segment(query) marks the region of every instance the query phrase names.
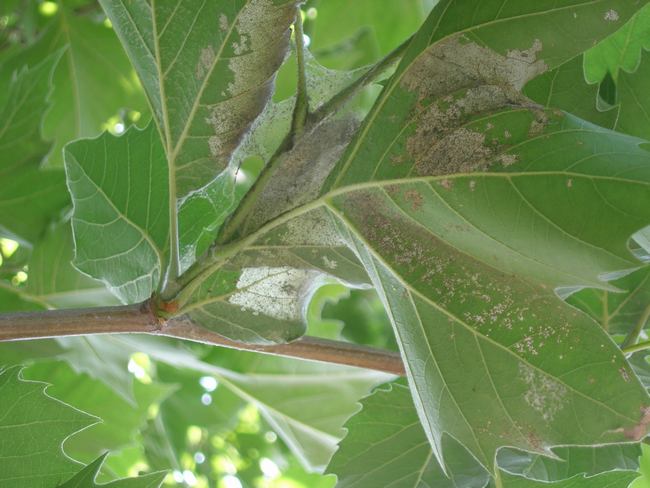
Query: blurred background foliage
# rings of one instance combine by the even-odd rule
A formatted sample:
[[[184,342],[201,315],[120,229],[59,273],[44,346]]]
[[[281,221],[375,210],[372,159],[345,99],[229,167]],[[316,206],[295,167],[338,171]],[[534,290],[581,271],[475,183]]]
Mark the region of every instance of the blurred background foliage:
[[[24,364],[23,378],[51,383],[46,393],[105,421],[70,437],[63,446],[68,456],[88,464],[105,450],[111,450],[98,482],[169,468],[165,486],[212,488],[330,488],[336,484],[335,476],[320,476],[343,433],[342,423],[360,408],[356,402],[380,384],[393,378],[382,374],[241,352],[158,338],[128,338],[115,336],[0,343],[0,366]],[[36,150],[16,170],[5,154],[0,156],[0,211],[10,216],[20,213],[20,222],[0,218],[0,313],[117,304],[116,300],[102,284],[79,273],[70,264],[74,251],[69,221],[71,205],[62,171],[62,146],[80,137],[93,137],[106,130],[118,135],[134,124],[144,128],[151,115],[132,67],[99,3],[91,0],[3,0],[0,4],[0,106],[4,105],[16,73],[58,56],[47,111],[34,132]],[[329,70],[350,71],[375,62],[417,31],[437,0],[307,0],[302,7],[306,45],[317,62]],[[307,314],[310,335],[397,350],[389,320],[375,291],[328,283],[315,293]],[[640,19],[573,62],[571,69],[584,69],[593,97],[585,103],[589,111],[612,109],[631,83],[650,39],[650,10],[647,6],[636,16]],[[45,208],[16,205],[10,199],[28,183],[36,188],[46,184],[54,196]],[[296,55],[291,55],[277,75],[276,103],[293,96],[296,85]],[[586,290],[571,297],[572,303],[598,319],[612,315],[595,309],[604,301],[600,291]],[[257,157],[244,161],[237,178],[237,192],[247,191],[264,163]],[[382,87],[380,82],[365,89],[354,103],[361,115],[368,111]],[[650,124],[635,124],[634,135],[650,138]],[[640,472],[650,473],[650,451],[644,448]],[[644,294],[647,269],[638,283],[625,285]],[[634,482],[634,488],[650,487],[645,476]],[[643,355],[637,374],[648,368]],[[634,117],[621,113],[617,123]],[[534,99],[534,85],[527,94]]]

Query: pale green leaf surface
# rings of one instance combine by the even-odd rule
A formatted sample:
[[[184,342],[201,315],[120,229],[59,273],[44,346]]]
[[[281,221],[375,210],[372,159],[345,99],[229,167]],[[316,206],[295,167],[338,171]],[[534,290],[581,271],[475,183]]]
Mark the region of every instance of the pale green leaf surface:
[[[127,478],[118,480],[105,484],[97,484],[95,480],[105,460],[109,453],[105,453],[58,487],[61,488],[91,488],[98,487],[121,488],[159,488],[162,484],[168,472],[160,472],[147,474],[136,478]]]
[[[571,478],[565,480],[553,482],[534,481],[523,477],[502,472],[501,475],[503,488],[589,488],[593,487],[604,488],[627,488],[640,474],[635,471],[615,471],[600,474],[593,477],[585,477],[581,475],[577,475]]]
[[[53,74],[55,89],[51,98],[52,107],[45,117],[43,123],[44,136],[48,139],[56,139],[54,149],[48,160],[50,166],[63,167],[63,145],[80,137],[94,137],[100,133],[110,117],[116,116],[121,108],[142,111],[146,108],[146,100],[129,60],[112,28],[74,12],[68,2],[62,2],[58,14],[41,41],[49,50],[63,45],[67,47]]]
[[[395,377],[387,374],[353,368],[218,348],[214,348],[212,356],[203,362],[187,349],[180,349],[175,341],[162,338],[139,336],[120,336],[115,339],[120,341],[125,349],[135,352],[145,352],[151,359],[179,368],[188,368],[214,377],[220,385],[218,389],[226,388],[244,400],[256,406],[260,412],[308,470],[322,472],[344,432],[342,426],[346,419],[358,410],[357,401],[369,393],[372,388]]]
[[[650,76],[650,53],[642,49],[639,63],[633,73],[624,70],[619,73],[617,84],[617,101],[620,105],[620,114],[615,130],[628,134],[650,140],[650,95],[647,89],[647,81]]]
[[[602,112],[598,107],[598,84],[589,85],[584,79],[583,62],[583,56],[577,56],[552,70],[538,76],[526,84],[522,93],[534,101],[545,107],[561,109],[595,125],[611,129],[615,128],[619,110],[616,106]]]
[[[606,286],[599,275],[639,265],[627,248],[627,237],[648,224],[649,155],[637,146],[642,141],[593,126],[562,112],[541,109],[520,94],[525,82],[578,54],[588,45],[575,37],[585,28],[594,39],[611,33],[615,22],[629,18],[637,7],[623,2],[586,2],[567,8],[528,3],[480,5],[474,18],[457,10],[468,3],[449,1],[438,4],[417,36],[329,181],[331,190],[322,197],[351,246],[356,250],[392,317],[415,397],[415,404],[437,458],[443,460],[441,437],[446,432],[466,446],[482,465],[493,472],[496,452],[500,447],[511,446],[542,454],[557,445],[616,443],[631,439],[633,426],[641,424],[650,399],[616,345],[592,320],[561,301],[553,291],[560,286]],[[600,12],[604,4],[617,10]],[[495,52],[472,41],[488,44]],[[452,36],[464,28],[464,36]]]
[[[50,99],[53,105],[43,120],[43,128],[46,139],[56,138],[54,147],[47,160],[47,166],[63,167],[62,150],[66,143],[81,137],[95,136],[101,132],[110,117],[117,116],[121,108],[142,111],[146,108],[146,100],[130,62],[112,28],[87,16],[74,11],[79,5],[73,0],[60,1],[58,12],[41,33],[35,43],[20,49],[0,66],[0,86],[11,73],[24,65],[34,66],[56,50],[64,48],[64,52],[54,71],[53,78],[54,89]]]
[[[637,326],[640,320],[646,320],[650,305],[650,267],[646,266],[610,283],[621,291],[615,292],[591,288],[581,290],[566,298],[567,302],[585,312],[598,322],[603,328],[611,334],[627,335]]]
[[[237,412],[246,406],[247,402],[229,388],[220,385],[213,391],[209,393],[211,402],[207,405],[203,402],[203,396],[207,393],[199,381],[205,373],[172,367],[160,362],[156,365],[158,379],[164,383],[177,385],[178,389],[169,396],[160,406],[159,415],[148,421],[142,433],[147,459],[152,469],[177,469],[180,465],[180,454],[187,449],[187,432],[192,425],[218,432],[225,432],[231,430],[237,422]]]
[[[378,390],[361,401],[362,410],[348,420],[345,425],[348,432],[328,465],[327,474],[336,474],[338,478],[337,488],[373,488],[377,487],[406,488],[482,488],[487,484],[489,475],[463,447],[451,438],[445,436],[443,443],[446,454],[446,474],[440,467],[420,423],[409,388],[394,383],[388,390]]]
[[[642,48],[650,48],[650,7],[645,6],[624,26],[611,36],[585,52],[585,62],[584,66],[586,79],[591,83],[597,83],[603,80],[608,71],[616,82],[622,68],[629,72],[635,71],[639,63]]]
[[[98,422],[98,419],[50,397],[44,391],[45,384],[40,382],[26,381],[19,378],[21,367],[12,367],[0,372],[0,482],[4,488],[50,488],[61,482],[79,470],[80,465],[66,456],[62,449],[62,442],[71,435]]]
[[[305,270],[314,270],[333,277],[351,286],[358,286],[371,283],[364,268],[354,253],[346,244],[321,209],[317,209],[305,214],[301,215],[273,229],[248,246],[241,254],[233,259],[232,265],[238,268],[267,266],[286,267]]]
[[[296,339],[304,334],[306,330],[303,311],[312,295],[319,273],[309,270],[295,269],[284,266],[280,267],[265,266],[257,268],[248,267],[238,271],[218,270],[204,280],[193,292],[186,303],[181,305],[181,311],[203,327],[230,339],[247,343],[262,344],[285,343]]]
[[[74,258],[74,245],[71,226],[69,222],[50,227],[42,240],[36,243],[31,254],[28,267],[29,271],[27,285],[25,291],[29,297],[33,297],[55,309],[65,309],[116,305],[120,303],[114,295],[109,292],[104,283],[93,279],[81,273],[73,267],[71,263]]]
[[[542,481],[561,481],[579,474],[589,477],[608,471],[633,471],[639,469],[639,458],[642,453],[641,444],[620,444],[615,445],[596,447],[574,447],[556,448],[552,451],[561,459],[553,459],[548,457],[507,449],[500,450],[497,457],[499,468],[510,473],[523,475],[527,478]]]
[[[132,351],[125,350],[120,342],[110,335],[88,335],[75,337],[60,337],[56,339],[57,343],[66,350],[59,357],[67,361],[78,374],[85,373],[92,378],[100,381],[110,388],[124,400],[135,407],[137,401],[133,395],[133,374],[126,369]]]
[[[329,46],[353,35],[363,26],[372,26],[373,34],[380,50],[379,55],[385,55],[418,29],[428,14],[429,6],[421,0],[386,0],[379,9],[373,0],[330,0],[322,3],[317,7],[318,15],[315,22],[315,27],[312,42],[309,47],[315,51],[323,50]],[[391,15],[385,14],[391,11]],[[368,60],[372,62],[377,60]]]
[[[3,183],[0,193],[0,232],[6,236],[25,242],[33,243],[40,238],[49,222],[58,216],[59,212],[70,202],[65,186],[65,178],[62,171],[41,171],[40,166],[42,161],[51,149],[51,144],[43,141],[41,135],[41,120],[48,108],[47,98],[51,90],[50,79],[52,70],[61,53],[54,54],[30,70],[22,69],[9,86],[5,105],[0,108],[0,178]]]
[[[132,127],[121,136],[116,137],[106,132],[97,138],[75,141],[65,147],[65,158],[68,183],[75,207],[72,222],[76,247],[75,267],[94,278],[104,281],[112,292],[125,303],[134,303],[148,299],[158,284],[162,268],[167,261],[169,233],[169,187],[168,170],[163,149],[154,124],[142,130]]]
[[[118,0],[102,0],[102,4],[137,71],[154,112],[154,117],[160,130],[178,197],[182,198],[210,183],[225,170],[233,153],[252,122],[261,114],[272,94],[276,72],[285,58],[289,43],[289,27],[295,19],[295,1],[270,2],[236,1],[189,2],[179,9],[179,3],[170,1],[151,4],[141,0],[126,3]]]

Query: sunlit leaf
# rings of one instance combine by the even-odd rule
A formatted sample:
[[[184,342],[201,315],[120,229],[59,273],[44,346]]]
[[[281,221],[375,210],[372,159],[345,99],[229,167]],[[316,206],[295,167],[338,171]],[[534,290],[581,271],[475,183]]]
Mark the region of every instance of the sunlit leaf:
[[[585,53],[585,76],[590,83],[601,82],[609,71],[616,82],[620,73],[621,68],[629,72],[635,71],[638,65],[642,48],[650,48],[650,7],[645,6],[630,21],[613,35],[597,44]]]
[[[71,263],[74,258],[74,244],[70,222],[51,227],[47,232],[44,238],[35,245],[31,255],[28,267],[29,272],[26,291],[29,297],[33,297],[47,304],[52,308],[62,309],[116,305],[120,303],[108,290],[104,284],[81,273],[73,267]]]
[[[65,158],[68,183],[75,207],[72,221],[76,246],[75,267],[94,278],[104,281],[112,292],[125,303],[134,303],[148,299],[160,280],[162,267],[166,264],[169,242],[169,190],[168,169],[163,149],[155,125],[151,123],[144,131],[133,127],[119,138],[106,132],[97,138],[76,141],[65,147]]]

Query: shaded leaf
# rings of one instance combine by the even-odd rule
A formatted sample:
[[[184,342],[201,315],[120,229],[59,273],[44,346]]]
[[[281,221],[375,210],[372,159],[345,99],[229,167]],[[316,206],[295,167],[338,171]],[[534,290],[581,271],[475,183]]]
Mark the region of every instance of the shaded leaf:
[[[566,298],[567,302],[587,313],[594,319],[607,331],[611,334],[627,335],[638,325],[640,320],[647,321],[648,308],[650,304],[650,267],[646,266],[610,283],[622,291],[616,292],[601,289],[587,288],[579,291]]]
[[[561,109],[593,124],[610,129],[615,129],[618,114],[618,108],[611,108],[604,111],[598,110],[598,97],[599,89],[597,84],[590,85],[584,80],[583,63],[583,56],[577,56],[560,66],[538,76],[526,84],[523,90],[523,94],[545,107]]]
[[[0,109],[0,177],[3,183],[0,193],[0,233],[23,242],[33,243],[41,237],[50,221],[58,216],[63,207],[69,204],[69,197],[65,185],[65,177],[62,171],[42,171],[39,166],[50,150],[52,144],[44,142],[41,136],[41,120],[48,108],[47,98],[51,90],[50,79],[51,71],[62,53],[58,52],[49,57],[40,64],[28,70],[24,69],[13,79],[9,87],[5,105]]]
[[[167,262],[169,234],[169,190],[168,170],[163,149],[154,124],[142,130],[132,127],[119,138],[106,132],[97,138],[75,141],[65,147],[65,159],[68,182],[75,206],[72,221],[76,246],[75,267],[94,278],[104,281],[112,292],[125,303],[134,303],[148,299],[160,280],[161,270]]]
[[[388,390],[378,390],[361,401],[362,410],[348,420],[344,427],[349,431],[341,442],[327,469],[327,474],[336,474],[338,478],[337,488],[353,487],[358,488],[384,486],[399,488],[434,488],[482,488],[487,484],[489,475],[463,447],[451,438],[445,437],[443,441],[447,474],[439,465],[420,422],[409,388],[394,383]]]
[[[647,359],[648,351],[640,351],[631,355],[628,359],[635,373],[647,389],[650,389],[650,364]]]
[[[617,101],[620,105],[620,113],[616,129],[621,132],[646,139],[650,139],[650,116],[648,112],[650,108],[650,97],[648,93],[646,81],[650,75],[650,53],[642,49],[639,63],[633,73],[624,70],[619,73],[617,84]],[[650,10],[647,20],[650,24]]]
[[[593,477],[586,478],[581,475],[577,475],[569,479],[549,483],[540,481],[535,481],[522,477],[502,472],[501,478],[503,488],[585,488],[597,486],[604,488],[627,488],[635,479],[639,477],[639,473],[635,471],[616,471],[599,474]]]
[[[584,39],[567,39],[583,31],[597,39],[612,33],[615,23],[630,17],[638,6],[610,1],[611,12],[591,2],[575,7],[575,17],[556,4],[543,8],[536,4],[476,4],[475,16],[467,15],[468,2],[441,1],[411,43],[406,54],[328,182],[331,189],[322,199],[339,223],[339,229],[362,260],[392,317],[422,422],[439,461],[443,459],[441,440],[444,432],[463,443],[484,467],[493,471],[497,449],[510,445],[544,455],[554,445],[614,443],[631,440],[633,425],[642,425],[650,399],[618,348],[601,328],[560,300],[553,290],[558,287],[592,286],[607,287],[598,276],[639,265],[627,248],[627,237],[649,222],[647,209],[648,154],[638,147],[639,140],[592,126],[563,112],[541,109],[520,94],[525,82],[575,56],[588,46]],[[606,396],[600,384],[608,385]]]
[[[78,471],[80,465],[69,458],[64,454],[61,443],[69,436],[98,422],[98,419],[50,397],[44,391],[45,384],[40,382],[26,381],[19,378],[21,367],[11,367],[0,372],[0,473],[0,477],[3,487],[12,488],[48,488],[56,485]]]
[[[94,461],[85,467],[71,478],[59,486],[59,488],[88,488],[104,486],[109,486],[112,488],[157,488],[161,486],[168,472],[160,472],[148,474],[135,478],[129,478],[117,480],[107,484],[98,485],[95,480],[105,460],[109,453],[105,453]]]
[[[561,481],[579,474],[589,477],[608,471],[633,471],[639,469],[639,458],[642,454],[641,444],[624,444],[598,447],[576,447],[554,448],[553,452],[558,459],[507,449],[500,450],[497,457],[499,468],[510,473],[523,475],[527,478],[542,481]]]
[[[605,77],[607,73],[611,74],[614,80],[617,81],[621,68],[629,72],[635,71],[639,63],[639,58],[643,48],[650,48],[650,7],[646,6],[633,16],[629,22],[612,35],[585,52],[585,77],[591,83],[601,82]]]

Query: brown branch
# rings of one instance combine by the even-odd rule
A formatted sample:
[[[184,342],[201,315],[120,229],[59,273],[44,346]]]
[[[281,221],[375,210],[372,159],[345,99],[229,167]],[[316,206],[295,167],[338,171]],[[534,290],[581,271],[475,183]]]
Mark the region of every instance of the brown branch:
[[[200,326],[186,316],[182,316],[160,321],[156,315],[149,301],[139,304],[126,306],[0,314],[0,342],[8,341],[83,335],[138,333],[163,336],[194,341],[212,345],[300,359],[330,363],[380,371],[405,377],[405,370],[399,353],[378,348],[337,341],[308,337],[304,337],[287,344],[265,346],[245,344],[227,339]]]

